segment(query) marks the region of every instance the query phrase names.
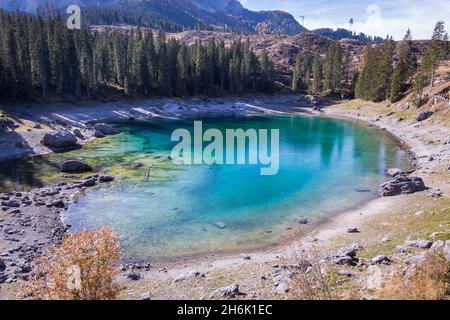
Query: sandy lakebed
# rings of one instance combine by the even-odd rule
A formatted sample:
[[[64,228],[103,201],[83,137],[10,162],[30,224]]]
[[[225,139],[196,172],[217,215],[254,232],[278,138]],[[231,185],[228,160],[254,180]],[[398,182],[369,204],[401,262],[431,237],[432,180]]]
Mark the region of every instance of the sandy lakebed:
[[[203,116],[270,114],[303,115],[352,118],[389,132],[408,148],[413,155],[414,169],[412,175],[422,177],[429,190],[413,194],[378,198],[352,210],[336,214],[319,223],[299,226],[300,236],[285,241],[277,246],[252,251],[181,258],[173,262],[128,264],[123,265],[119,281],[123,289],[121,299],[137,299],[149,296],[153,299],[206,299],[219,297],[216,289],[236,284],[245,299],[291,298],[289,266],[298,263],[299,252],[320,251],[322,259],[332,256],[340,248],[355,242],[362,248],[357,255],[368,261],[376,255],[387,255],[393,263],[389,265],[367,265],[363,268],[340,266],[344,280],[340,286],[342,294],[350,292],[364,294],[364,298],[375,298],[384,281],[407,259],[407,254],[417,254],[416,250],[398,253],[393,250],[404,241],[420,238],[430,238],[434,233],[449,233],[450,157],[450,131],[448,119],[438,115],[419,123],[412,117],[407,117],[401,112],[383,105],[353,100],[336,103],[321,101],[323,112],[313,111],[310,101],[290,95],[222,99],[193,99],[187,100],[169,99],[123,102],[64,104],[16,106],[3,110],[20,125],[12,132],[7,132],[1,140],[0,159],[9,159],[51,152],[39,142],[45,133],[56,130],[70,130],[79,129],[85,137],[81,144],[95,140],[89,123],[111,120],[151,118],[160,117],[177,118]],[[50,244],[60,241],[66,230],[60,218],[64,205],[45,205],[37,207],[33,205],[13,209],[20,217],[23,229],[32,226],[27,219],[28,214],[42,219],[42,223],[31,231],[32,248],[18,248],[14,237],[21,237],[20,233],[11,234],[10,241],[1,241],[0,252],[10,252],[16,261],[20,252],[31,252],[27,257],[43,250]],[[41,197],[42,201],[62,199],[69,204],[85,186],[61,185],[32,191],[28,198]],[[0,287],[0,298],[16,298],[21,296],[15,280]],[[0,212],[0,222],[4,223],[14,218],[10,213]],[[58,199],[53,199],[53,188],[58,188]],[[356,228],[358,232],[347,232]]]

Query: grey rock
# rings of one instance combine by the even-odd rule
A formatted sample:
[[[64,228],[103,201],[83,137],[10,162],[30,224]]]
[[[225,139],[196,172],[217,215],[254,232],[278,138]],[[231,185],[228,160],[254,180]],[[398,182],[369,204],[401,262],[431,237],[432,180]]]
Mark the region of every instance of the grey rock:
[[[347,233],[359,233],[361,232],[357,229],[359,228],[349,228],[347,231]]]
[[[193,278],[200,277],[205,277],[205,274],[198,271],[187,271],[177,276],[174,280],[174,282],[182,282]]]
[[[429,196],[433,198],[439,198],[443,196],[443,194],[441,190],[439,189],[432,189],[428,191]]]
[[[44,145],[50,148],[57,148],[55,149],[63,148],[72,147],[76,145],[77,143],[77,139],[74,135],[69,132],[64,131],[60,131],[58,132],[54,132],[48,133],[46,134],[41,142]]]
[[[50,204],[54,207],[57,208],[65,208],[65,204],[63,200],[59,199],[54,201]]]
[[[93,178],[88,178],[90,179],[83,180],[81,184],[84,187],[91,187],[95,186],[96,182],[97,181]]]
[[[332,262],[337,265],[352,265],[353,263],[353,258],[349,256],[337,256],[332,259]]]
[[[141,279],[141,276],[139,272],[136,271],[132,271],[127,274],[127,278],[131,280],[136,281]]]
[[[389,181],[379,186],[379,195],[383,197],[386,196],[393,196],[403,194],[409,194],[426,190],[427,189],[421,177],[417,177],[397,176],[395,180]]]
[[[403,175],[404,173],[404,171],[398,168],[390,168],[386,171],[387,175],[388,175],[392,177],[395,177],[399,175]]]
[[[283,281],[278,282],[275,286],[273,290],[278,293],[288,293],[290,290],[290,286],[288,282],[285,280],[281,280]]]
[[[349,270],[344,269],[339,271],[338,270],[338,275],[347,277],[351,277],[353,276],[353,272]]]
[[[434,113],[430,111],[426,111],[428,112],[423,112],[419,114],[416,118],[417,121],[420,122],[425,120],[431,117]]]
[[[85,138],[80,129],[75,129],[73,132],[74,135],[79,139],[84,140]]]
[[[352,258],[356,257],[358,251],[362,248],[359,244],[355,243],[352,243],[339,250],[337,256],[341,256],[340,257],[344,256],[348,256]]]
[[[115,178],[112,176],[107,175],[103,175],[99,177],[99,182],[102,183],[110,182],[114,181]]]
[[[75,160],[66,160],[61,166],[61,172],[66,173],[80,173],[92,171],[92,167],[85,163],[81,161]]]
[[[398,245],[400,246],[396,246],[396,248],[394,250],[395,253],[400,253],[398,254],[405,253],[407,251],[407,247],[406,249],[405,246]]]
[[[387,256],[383,255],[379,255],[374,257],[373,257],[371,261],[372,264],[388,264],[390,263],[390,259]]]
[[[234,298],[238,295],[240,294],[239,287],[239,285],[237,284],[231,284],[231,285],[224,287],[219,288],[214,291],[214,295],[216,295],[220,298]]]
[[[4,260],[0,259],[0,272],[3,272],[6,268],[6,262],[5,264]]]
[[[103,134],[104,135],[110,135],[114,134],[114,130],[113,127],[105,123],[98,123],[93,126],[93,129]]]
[[[221,229],[225,229],[227,226],[225,223],[221,222],[214,222],[216,223],[212,223],[218,228]]]
[[[437,240],[439,241],[435,241],[430,248],[430,251],[435,253],[440,251],[444,249],[445,245],[445,241],[441,240]]]
[[[139,300],[146,301],[151,300],[151,297],[149,292],[145,292],[147,293],[143,293],[140,297]]]
[[[20,203],[18,201],[14,200],[8,200],[10,201],[6,201],[2,202],[2,205],[7,207],[14,208],[20,207]]]
[[[95,130],[94,135],[94,137],[99,138],[104,138],[105,136],[102,132]]]
[[[431,248],[432,244],[433,244],[431,241],[418,239],[419,240],[406,240],[404,243],[405,246],[409,247],[413,247],[417,248],[426,249]]]

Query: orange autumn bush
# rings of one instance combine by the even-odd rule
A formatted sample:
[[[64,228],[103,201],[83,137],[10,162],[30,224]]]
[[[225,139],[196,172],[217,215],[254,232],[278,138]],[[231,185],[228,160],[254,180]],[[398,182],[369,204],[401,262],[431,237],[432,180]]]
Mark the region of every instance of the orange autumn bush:
[[[53,246],[47,254],[35,261],[35,265],[29,280],[25,285],[26,298],[50,300],[110,300],[115,299],[119,291],[118,286],[114,283],[119,271],[115,265],[120,257],[120,243],[118,235],[109,227],[105,226],[97,230],[85,231],[76,234],[72,233],[67,236],[60,246]]]

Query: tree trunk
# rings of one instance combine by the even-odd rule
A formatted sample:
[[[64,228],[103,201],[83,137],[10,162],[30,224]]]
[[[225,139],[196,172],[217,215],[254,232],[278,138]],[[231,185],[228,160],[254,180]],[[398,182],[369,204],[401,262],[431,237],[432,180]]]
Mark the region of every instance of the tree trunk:
[[[434,87],[435,77],[436,67],[437,66],[433,65],[431,79],[431,87]]]

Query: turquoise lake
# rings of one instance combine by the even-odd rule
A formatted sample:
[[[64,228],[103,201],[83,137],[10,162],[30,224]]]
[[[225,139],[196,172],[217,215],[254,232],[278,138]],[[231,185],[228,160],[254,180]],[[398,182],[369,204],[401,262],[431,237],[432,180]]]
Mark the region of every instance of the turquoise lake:
[[[294,228],[302,228],[298,221],[304,217],[311,223],[356,206],[376,197],[378,185],[388,180],[384,171],[390,167],[408,168],[409,164],[407,153],[392,136],[383,131],[353,121],[321,117],[295,116],[258,116],[245,118],[202,119],[204,128],[217,128],[223,131],[231,128],[280,129],[280,169],[276,176],[260,176],[260,167],[253,165],[176,165],[167,158],[176,142],[170,140],[172,131],[177,128],[193,129],[193,120],[163,120],[116,122],[112,123],[120,134],[97,141],[80,150],[33,160],[33,170],[45,172],[49,180],[59,179],[59,173],[52,172],[63,159],[74,158],[86,161],[97,169],[109,172],[118,178],[116,182],[90,190],[65,212],[64,219],[76,231],[108,224],[121,234],[125,256],[138,260],[175,258],[200,254],[252,249],[276,244]]]

